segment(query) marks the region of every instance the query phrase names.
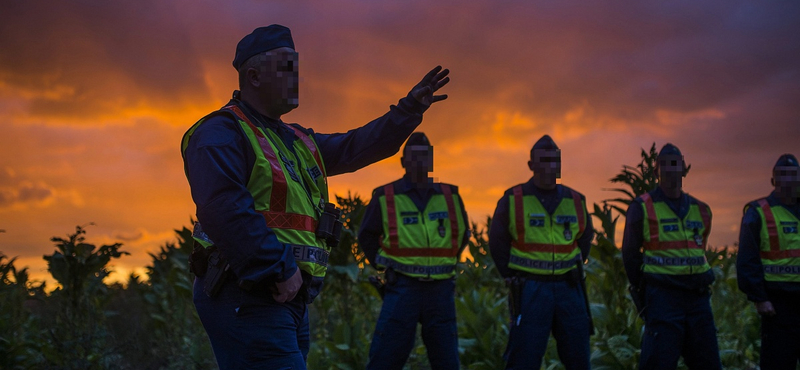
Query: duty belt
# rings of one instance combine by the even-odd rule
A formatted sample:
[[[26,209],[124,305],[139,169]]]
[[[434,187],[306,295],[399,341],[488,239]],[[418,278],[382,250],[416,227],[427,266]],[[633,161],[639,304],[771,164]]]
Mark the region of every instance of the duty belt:
[[[667,266],[695,266],[704,265],[706,262],[706,256],[690,257],[659,257],[645,256],[643,262],[648,265]]]
[[[555,261],[535,260],[511,255],[508,262],[524,267],[551,271],[568,268],[572,267],[576,265],[576,261],[580,261],[580,254],[573,258],[565,261]]]
[[[380,255],[378,255],[375,260],[376,264],[385,265],[383,266],[389,267],[398,272],[404,273],[431,276],[429,275],[449,274],[455,270],[455,265],[447,265],[427,266],[411,265],[403,264]]]
[[[765,265],[764,268],[764,272],[768,274],[791,274],[796,275],[800,274],[800,266],[794,265]]]

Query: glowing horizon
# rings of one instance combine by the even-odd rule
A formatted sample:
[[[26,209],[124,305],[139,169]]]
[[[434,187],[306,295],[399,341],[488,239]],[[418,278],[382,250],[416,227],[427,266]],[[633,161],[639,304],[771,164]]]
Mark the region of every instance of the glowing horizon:
[[[6,5],[0,17],[0,121],[4,134],[0,154],[0,250],[10,258],[19,256],[16,267],[29,267],[33,280],[47,276],[43,255],[54,251],[50,238],[74,232],[74,226],[95,222],[87,231],[87,241],[99,245],[121,241],[130,254],[116,262],[117,281],[151,263],[148,253],[175,239],[173,230],[188,225],[195,212],[183,171],[178,144],[184,131],[201,117],[227,102],[238,81],[231,64],[237,40],[259,26],[277,22],[291,27],[300,57],[300,107],[283,118],[324,133],[351,130],[388,111],[429,69],[438,64],[450,69],[452,82],[442,90],[450,98],[431,107],[420,126],[435,147],[435,178],[458,186],[472,222],[484,224],[504,190],[531,177],[526,164],[530,146],[543,134],[551,134],[563,151],[563,183],[585,194],[589,206],[615,196],[608,181],[625,165],[638,164],[641,150],[671,142],[680,147],[692,169],[684,183],[685,190],[710,205],[715,218],[709,244],[720,246],[736,243],[743,204],[770,193],[771,166],[782,153],[798,154],[800,79],[800,5],[795,3],[752,4],[747,2],[665,4],[660,2],[620,1],[611,5],[560,2],[365,2],[361,1],[270,3],[232,2],[224,8],[205,2],[147,0],[134,3],[73,3],[17,2]],[[349,190],[367,201],[373,189],[403,176],[397,154],[360,171],[330,178],[330,193],[345,196]]]

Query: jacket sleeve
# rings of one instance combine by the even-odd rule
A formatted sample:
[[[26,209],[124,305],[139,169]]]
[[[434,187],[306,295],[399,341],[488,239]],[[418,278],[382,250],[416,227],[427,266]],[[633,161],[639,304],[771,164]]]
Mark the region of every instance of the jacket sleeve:
[[[232,119],[224,116],[217,116],[208,119],[196,129],[185,150],[185,163],[193,200],[197,206],[196,215],[204,230],[215,243],[223,257],[227,259],[238,279],[256,283],[287,280],[297,269],[292,249],[279,242],[273,231],[267,227],[263,216],[255,211],[254,201],[246,186],[255,157],[241,130]]]
[[[409,95],[399,101],[398,105],[392,105],[387,113],[363,126],[344,133],[324,134],[314,133],[314,138],[322,154],[328,176],[332,176],[356,171],[368,165],[391,156],[398,152],[402,144],[422,121],[422,115],[428,107],[418,102]]]
[[[643,242],[643,219],[644,215],[641,204],[637,199],[630,204],[626,214],[626,221],[623,238],[622,249],[623,262],[630,284],[635,287],[639,287],[643,276],[642,268],[643,260],[643,256],[641,249]]]
[[[359,232],[358,239],[361,249],[370,265],[377,269],[375,261],[380,246],[380,242],[383,232],[383,225],[382,214],[379,199],[383,192],[379,192],[380,188],[373,191],[372,197],[366,209]]]
[[[740,290],[747,295],[748,300],[755,302],[763,302],[769,300],[765,287],[764,278],[763,265],[760,256],[760,236],[762,223],[760,216],[755,207],[750,206],[743,215],[740,231],[739,242],[739,247],[736,264],[738,285]]]
[[[505,278],[510,277],[513,273],[508,266],[509,261],[512,238],[508,230],[509,220],[509,204],[508,195],[504,193],[504,196],[499,200],[491,223],[489,235],[489,247],[492,258],[500,275]]]

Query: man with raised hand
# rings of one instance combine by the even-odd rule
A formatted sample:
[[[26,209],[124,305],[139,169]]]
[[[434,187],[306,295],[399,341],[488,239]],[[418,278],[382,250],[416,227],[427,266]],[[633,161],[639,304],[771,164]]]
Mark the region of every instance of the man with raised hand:
[[[341,226],[337,210],[329,201],[326,177],[354,171],[394,154],[422,120],[422,115],[432,103],[443,100],[448,96],[433,94],[449,81],[448,70],[436,67],[386,114],[361,127],[342,134],[321,134],[295,124],[285,124],[280,117],[298,107],[298,55],[289,29],[279,25],[258,28],[238,42],[233,65],[238,72],[240,89],[224,107],[204,117],[189,129],[182,140],[182,153],[199,223],[195,225],[196,250],[192,258],[192,268],[197,277],[194,286],[194,303],[212,345],[220,369],[279,368],[304,369],[309,348],[308,305],[319,294],[326,271],[329,250],[338,243],[338,232]]]

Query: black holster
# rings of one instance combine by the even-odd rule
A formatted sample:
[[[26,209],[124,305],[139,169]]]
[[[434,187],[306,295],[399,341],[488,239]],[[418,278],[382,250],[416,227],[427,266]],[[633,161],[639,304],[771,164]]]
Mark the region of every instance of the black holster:
[[[208,267],[204,281],[203,291],[210,297],[214,297],[219,291],[229,274],[230,270],[230,264],[220,255],[219,250],[215,248],[208,257]]]
[[[208,268],[208,259],[212,251],[215,247],[206,248],[202,246],[202,245],[195,241],[194,244],[192,253],[189,257],[188,264],[190,272],[196,276],[201,277],[205,276],[206,272]]]
[[[508,289],[509,287],[509,303],[510,315],[512,326],[518,325],[522,307],[522,294],[525,282],[524,278],[516,276],[509,278]]]
[[[590,335],[594,335],[595,333],[593,318],[586,285],[585,280],[585,274],[582,257],[579,261],[576,261],[576,266],[577,268],[573,270],[577,272],[578,282],[584,298],[585,302],[585,307],[587,312],[589,323],[590,331]]]
[[[628,288],[631,298],[634,304],[637,311],[637,315],[643,319],[645,318],[646,312],[646,300],[645,291],[644,280],[642,277],[642,282],[637,286],[630,285]]]

